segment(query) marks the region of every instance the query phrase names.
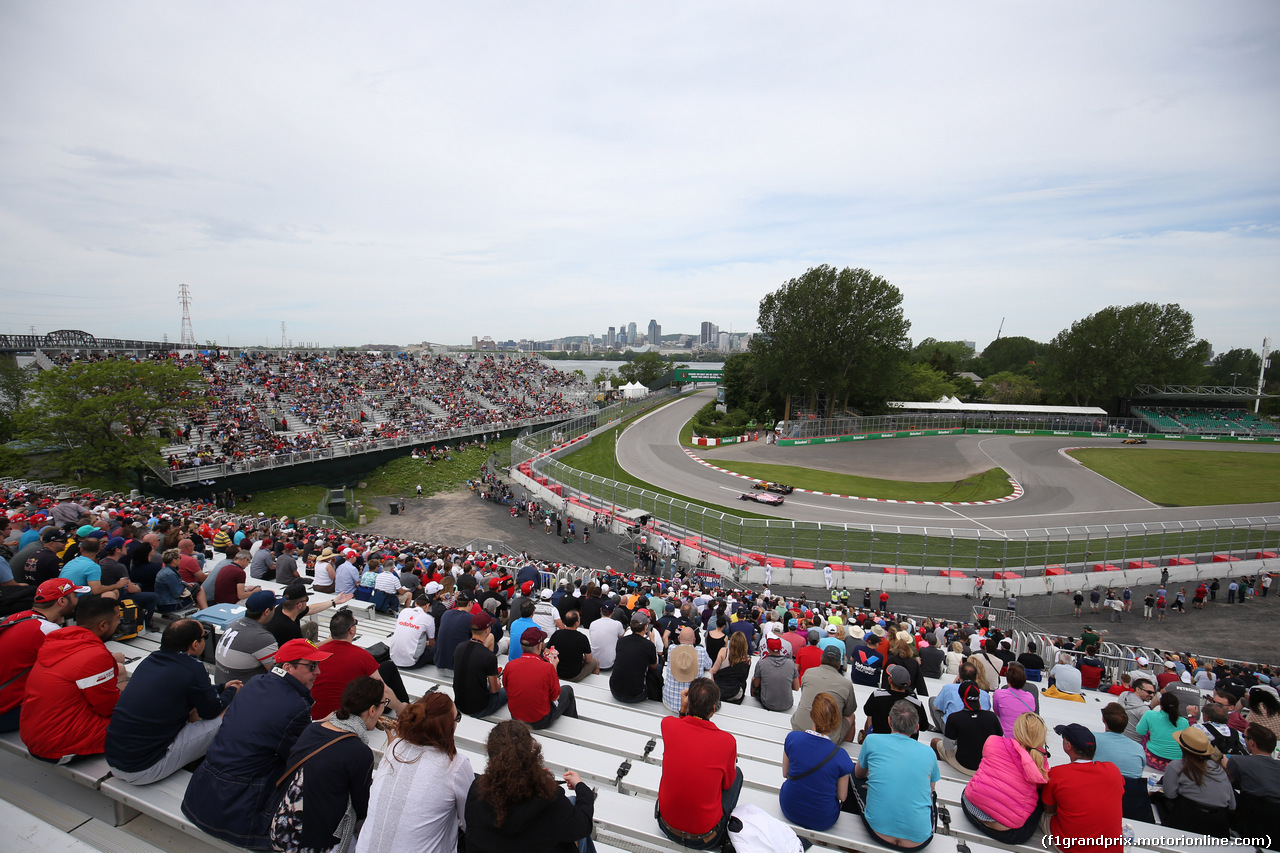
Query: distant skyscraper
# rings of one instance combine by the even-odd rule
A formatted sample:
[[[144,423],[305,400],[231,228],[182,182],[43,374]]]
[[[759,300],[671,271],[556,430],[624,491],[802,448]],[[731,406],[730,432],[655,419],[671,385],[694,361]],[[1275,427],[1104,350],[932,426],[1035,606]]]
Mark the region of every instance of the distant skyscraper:
[[[653,318],[648,323],[647,343],[656,346],[660,346],[661,342],[661,327]]]
[[[606,342],[607,346],[612,347],[616,346],[617,342],[616,327],[610,326],[607,331]]]
[[[705,321],[701,323],[700,345],[712,348],[718,347],[719,341],[719,331],[718,326],[708,321]]]
[[[638,339],[637,336],[637,326],[635,322],[629,322],[627,327],[628,335],[627,334],[628,343],[635,344]]]

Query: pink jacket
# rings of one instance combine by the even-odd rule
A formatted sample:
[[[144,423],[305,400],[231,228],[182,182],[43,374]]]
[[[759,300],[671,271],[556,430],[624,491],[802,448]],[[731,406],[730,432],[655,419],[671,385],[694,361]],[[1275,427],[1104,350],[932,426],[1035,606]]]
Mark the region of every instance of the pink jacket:
[[[991,710],[995,712],[1000,721],[1005,738],[1014,738],[1014,725],[1021,714],[1027,712],[1037,713],[1037,706],[1036,697],[1028,691],[1007,686],[993,692],[991,699]]]
[[[990,737],[985,742],[980,766],[965,788],[964,796],[975,806],[996,821],[1010,828],[1021,827],[1033,812],[1039,798],[1040,787],[1049,781],[1047,775],[1040,771],[1025,748],[1013,739]]]

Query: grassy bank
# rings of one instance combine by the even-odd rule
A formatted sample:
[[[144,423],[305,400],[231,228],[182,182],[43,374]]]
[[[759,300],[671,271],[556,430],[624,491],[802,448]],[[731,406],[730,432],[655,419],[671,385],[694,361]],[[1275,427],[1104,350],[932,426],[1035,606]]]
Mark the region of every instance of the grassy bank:
[[[922,482],[887,480],[849,475],[796,466],[717,460],[717,466],[759,480],[784,483],[800,488],[827,493],[893,500],[962,502],[991,500],[1005,497],[1013,492],[1006,473],[1003,469],[993,468],[962,480],[946,482]]]
[[[1255,503],[1280,501],[1280,454],[1268,453],[1212,451],[1143,448],[1088,449],[1073,451],[1072,455],[1085,466],[1150,501],[1167,506],[1187,506]]]

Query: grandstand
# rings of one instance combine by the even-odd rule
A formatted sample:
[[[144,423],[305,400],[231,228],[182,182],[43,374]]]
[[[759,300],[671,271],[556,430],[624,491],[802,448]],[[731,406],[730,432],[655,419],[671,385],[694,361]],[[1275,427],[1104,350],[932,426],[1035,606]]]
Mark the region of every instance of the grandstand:
[[[114,779],[102,758],[84,758],[59,767],[30,759],[17,734],[0,735],[0,794],[49,849],[207,852],[232,849],[198,832],[179,808],[190,774],[186,769],[155,785],[137,786]],[[664,753],[659,724],[666,711],[660,702],[623,705],[610,696],[607,675],[597,675],[575,684],[579,719],[560,718],[551,728],[536,732],[547,764],[556,773],[574,769],[599,793],[595,809],[596,847],[603,853],[679,850],[660,833],[652,816]],[[757,806],[782,821],[778,798],[781,781],[782,741],[791,730],[789,713],[767,712],[749,699],[741,705],[725,704],[713,722],[735,736],[745,783],[740,803]],[[1035,844],[1003,845],[978,832],[959,812],[965,778],[942,761],[938,800],[946,809],[950,827],[941,824],[930,849],[957,853],[1008,850],[1026,853],[1043,849]],[[358,540],[342,529],[300,527],[290,534],[276,526],[274,533],[294,536],[306,548],[316,542],[351,543],[365,551],[411,552],[426,558],[473,557],[496,573],[516,570],[522,563],[510,558],[398,540]],[[186,502],[153,504],[97,493],[88,495],[90,505],[130,510],[137,518],[163,515],[218,524],[229,519],[206,505]],[[882,851],[857,818],[843,813],[834,828],[820,832],[795,828],[819,850]],[[1097,731],[1100,726],[1099,709],[1111,697],[1087,689],[1084,704],[1042,697],[1041,712],[1049,726],[1077,722]],[[1224,847],[1170,828],[1125,821],[1137,841],[1129,848],[1169,853],[1199,845]],[[485,742],[491,726],[509,716],[505,709],[487,720],[464,717],[457,729],[458,747],[478,772],[485,768]],[[574,568],[543,566],[542,584],[598,578],[618,589],[635,584],[652,584],[654,597],[680,595],[673,585],[662,591],[658,579],[612,574],[603,578]],[[1007,613],[974,611],[1014,638],[1017,652],[1033,639],[1045,650],[1058,639]],[[374,612],[371,603],[351,602],[362,611],[359,644],[366,647],[388,640],[395,627],[394,617]],[[65,486],[0,481],[0,495],[13,505],[40,504]],[[1138,655],[1159,658],[1153,649],[1106,643],[1101,656],[1112,679],[1132,668]],[[452,693],[451,677],[430,666],[402,673],[412,697],[434,690]],[[159,647],[155,633],[108,645],[125,655],[131,670]],[[313,618],[320,641],[327,639],[329,610]],[[911,620],[921,629],[925,618],[869,614],[890,622]],[[386,744],[381,733],[373,731],[371,745],[379,758]],[[1052,766],[1065,760],[1055,738],[1050,740]],[[936,695],[945,679],[926,678],[930,695]],[[234,518],[238,526],[259,526],[258,518]],[[819,604],[802,604],[816,612],[819,625],[824,611]],[[861,747],[851,743],[843,746],[855,758]],[[312,592],[312,601],[323,602],[331,596]],[[739,592],[734,596],[750,605],[751,594]],[[858,688],[859,705],[868,696],[867,688]],[[281,586],[262,580],[264,588],[280,590]]]
[[[1166,407],[1144,407],[1134,406],[1132,412],[1151,426],[1153,432],[1170,434],[1280,436],[1280,427],[1250,412],[1240,409]]]

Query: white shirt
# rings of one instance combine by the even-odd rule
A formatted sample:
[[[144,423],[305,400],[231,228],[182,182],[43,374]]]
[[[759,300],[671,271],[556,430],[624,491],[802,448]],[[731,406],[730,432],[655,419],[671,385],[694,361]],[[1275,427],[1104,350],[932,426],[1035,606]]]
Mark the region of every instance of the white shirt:
[[[624,633],[624,627],[618,620],[603,616],[593,621],[588,631],[592,649],[592,654],[599,663],[602,669],[607,669],[613,667],[616,657],[616,644],[618,640]]]
[[[412,667],[423,652],[428,641],[435,638],[435,621],[427,611],[417,607],[411,607],[401,611],[392,637],[388,645],[391,659],[398,667]]]
[[[376,575],[375,582],[375,589],[393,595],[397,594],[400,588],[399,575],[392,571],[381,571]]]

